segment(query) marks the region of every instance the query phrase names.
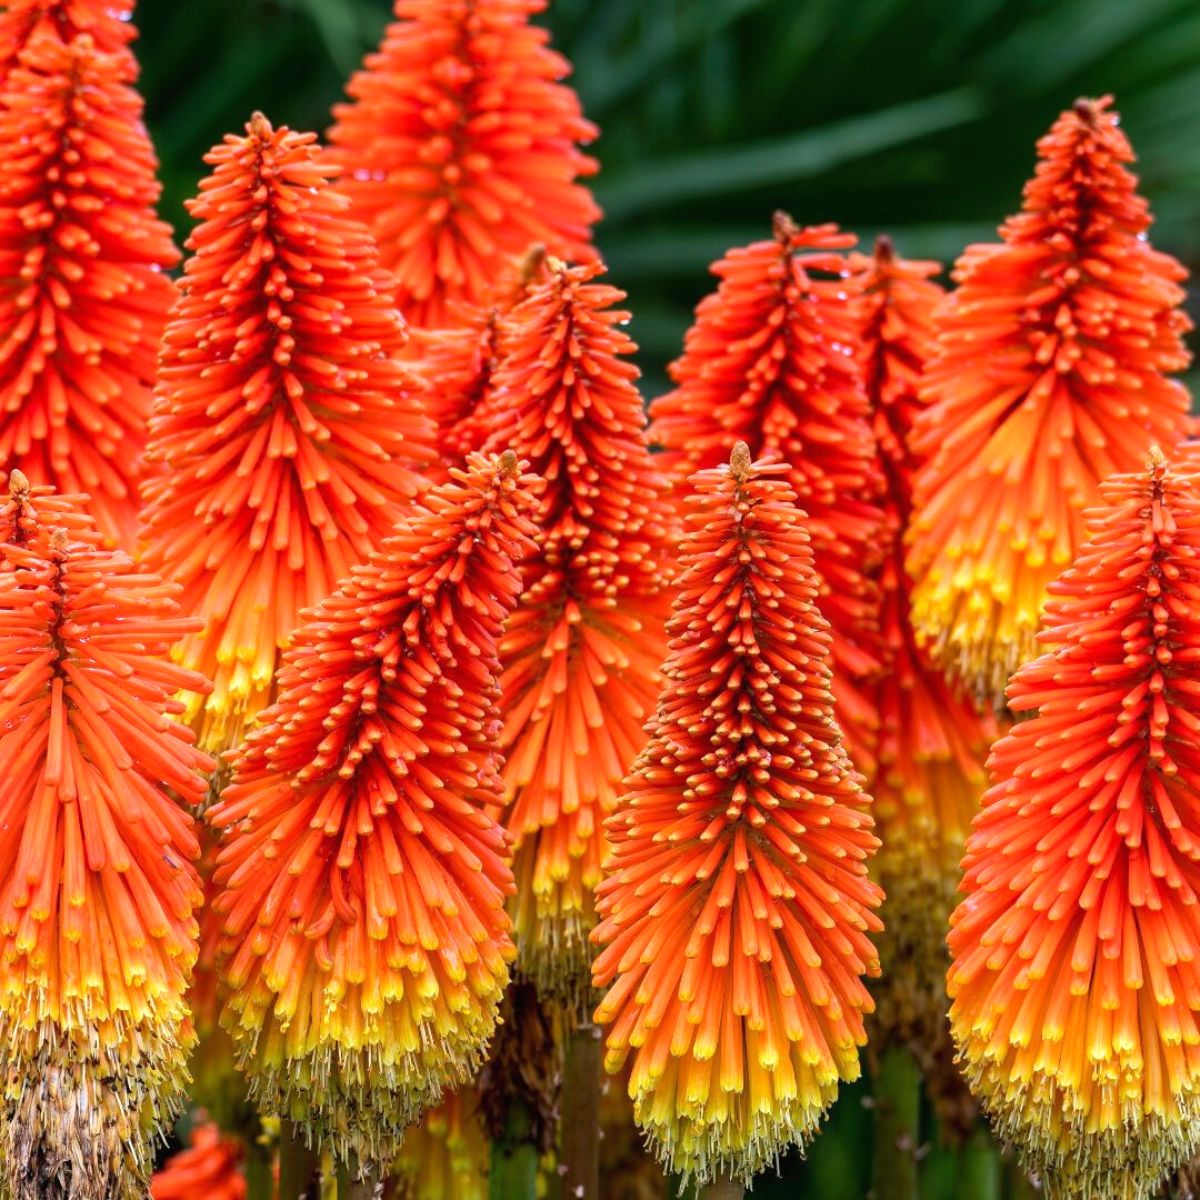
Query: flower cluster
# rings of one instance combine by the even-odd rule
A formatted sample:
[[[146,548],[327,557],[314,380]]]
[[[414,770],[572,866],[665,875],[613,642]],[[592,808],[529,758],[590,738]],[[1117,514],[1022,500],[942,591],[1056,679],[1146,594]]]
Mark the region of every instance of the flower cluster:
[[[613,1072],[633,1055],[629,1087],[639,1120],[669,1168],[705,1181],[722,1172],[747,1181],[791,1144],[809,1140],[842,1080],[856,1079],[871,999],[861,977],[879,969],[870,934],[881,926],[874,913],[883,893],[867,877],[867,860],[877,847],[866,797],[842,745],[830,689],[829,627],[818,611],[812,551],[782,464],[752,463],[746,443],[737,444],[729,465],[694,475],[662,695],[651,727],[651,742],[638,760],[609,829],[614,848],[609,873],[600,887],[595,984],[608,989],[596,1017],[610,1026],[607,1065]]]
[[[502,625],[521,592],[517,562],[532,546],[532,482],[511,454],[475,458],[427,495],[376,553],[350,573],[295,632],[279,676],[279,697],[235,754],[233,779],[208,817],[226,833],[214,877],[222,921],[220,953],[229,997],[223,1015],[259,1101],[297,1122],[308,1137],[364,1164],[393,1162],[404,1130],[444,1089],[467,1080],[491,1035],[513,952],[504,900],[513,891],[505,834],[492,815],[502,797],[496,741],[500,720],[498,647]]]

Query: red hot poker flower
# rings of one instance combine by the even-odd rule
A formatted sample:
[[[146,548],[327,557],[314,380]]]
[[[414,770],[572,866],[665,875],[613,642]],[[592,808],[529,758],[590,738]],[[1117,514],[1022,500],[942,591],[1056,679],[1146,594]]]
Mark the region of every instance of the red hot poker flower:
[[[576,147],[595,138],[596,128],[583,119],[575,92],[558,81],[569,73],[569,64],[547,46],[548,34],[529,20],[547,0],[395,0],[396,21],[388,29],[381,48],[349,82],[351,102],[336,107],[330,137],[332,158],[347,171],[341,185],[378,239],[385,264],[398,274],[400,308],[416,327],[443,326],[456,315],[449,302],[487,303],[497,263],[520,256],[536,244],[565,259],[591,259],[590,226],[600,215],[587,189],[575,181],[596,171],[596,164]]]
[[[240,1168],[242,1149],[235,1139],[223,1137],[215,1124],[208,1123],[199,1126],[192,1131],[189,1147],[174,1154],[152,1178],[150,1188],[150,1200],[246,1200],[247,1184]]]
[[[204,798],[211,761],[194,747],[194,735],[175,719],[184,709],[177,692],[208,686],[203,679],[164,660],[168,647],[198,622],[179,616],[175,590],[137,566],[123,552],[106,550],[37,523],[26,510],[20,538],[0,550],[0,804],[0,1031],[10,1081],[0,1101],[0,1134],[6,1191],[14,1200],[134,1199],[144,1196],[156,1137],[165,1132],[183,1097],[191,1032],[184,992],[196,953],[199,880],[192,864],[199,847],[187,808]],[[49,515],[54,505],[38,497],[33,504]]]
[[[219,749],[235,741],[244,723],[268,702],[279,650],[299,618],[390,533],[404,508],[424,483],[416,468],[433,457],[433,428],[424,413],[415,379],[398,363],[407,335],[393,301],[394,279],[380,269],[369,232],[346,215],[347,201],[328,185],[333,169],[321,159],[314,135],[274,128],[258,113],[243,137],[229,136],[205,160],[216,168],[189,209],[200,222],[190,239],[181,297],[165,331],[149,454],[167,470],[148,486],[144,518],[147,561],[182,585],[185,606],[206,620],[205,632],[187,639],[177,651],[184,664],[212,675],[215,688],[203,707],[190,710],[206,746]]]
[[[940,266],[898,258],[888,240],[880,237],[873,257],[855,256],[851,264],[861,275],[865,380],[885,483],[882,501],[886,554],[877,573],[881,596],[880,620],[885,667],[873,691],[879,718],[878,772],[873,787],[873,812],[882,844],[875,870],[886,891],[886,930],[880,947],[885,971],[879,989],[880,1009],[874,1024],[890,1038],[907,1038],[929,1072],[941,1078],[949,1050],[945,1016],[945,927],[953,904],[962,849],[986,781],[983,758],[996,734],[995,721],[980,712],[960,688],[953,687],[917,641],[909,619],[910,583],[904,569],[903,533],[911,519],[913,476],[920,462],[910,446],[913,426],[924,404],[916,385],[935,344],[934,314],[944,295],[932,278]]]
[[[1200,954],[1200,673],[1200,474],[1171,470],[1159,455],[1147,471],[1115,477],[1101,486],[1101,505],[1088,513],[1089,538],[1068,570],[1049,588],[1039,657],[1020,668],[1007,689],[1011,709],[1030,715],[994,746],[989,762],[992,783],[967,844],[962,889],[950,936],[951,1025],[966,1075],[1003,1137],[1016,1143],[1058,1196],[1081,1197],[1120,1195],[1139,1200],[1155,1195],[1162,1176],[1194,1152],[1200,1139]]]
[[[587,934],[595,920],[592,897],[604,858],[603,818],[612,811],[623,778],[645,740],[643,730],[658,688],[672,561],[674,515],[647,446],[643,403],[635,385],[634,345],[619,328],[629,314],[613,308],[625,295],[599,280],[600,266],[570,267],[551,259],[545,280],[504,321],[501,336],[507,350],[489,397],[473,418],[490,452],[511,445],[547,483],[539,515],[539,553],[523,566],[524,595],[501,644],[504,675],[506,826],[516,841],[517,930],[522,966],[545,994],[578,1006],[587,989],[592,955]]]
[[[856,1079],[870,997],[861,976],[879,972],[871,937],[882,892],[867,876],[867,860],[877,847],[866,797],[841,743],[830,687],[829,628],[816,608],[818,586],[809,539],[782,464],[752,463],[746,443],[736,445],[729,465],[694,475],[662,692],[650,737],[608,827],[614,850],[598,894],[596,986],[609,989],[595,1016],[609,1026],[607,1068],[615,1073],[632,1053],[630,1085],[636,1116],[668,1168],[705,1181],[721,1173],[746,1181],[792,1143],[810,1140],[841,1079]]]
[[[62,493],[88,492],[92,516],[111,544],[134,545],[142,453],[158,342],[175,289],[163,270],[179,261],[168,226],[153,215],[159,194],[154,153],[142,123],[142,101],[129,85],[135,73],[130,55],[103,56],[85,35],[66,45],[45,34],[28,45],[0,88],[0,156],[5,164],[0,195],[0,463],[18,467],[35,483],[49,483]]]
[[[876,639],[878,594],[869,574],[879,559],[880,511],[876,503],[881,484],[860,361],[857,285],[840,250],[853,246],[855,238],[830,225],[798,229],[786,214],[776,214],[773,239],[732,251],[713,267],[721,286],[700,304],[682,356],[670,369],[677,388],[652,404],[651,440],[666,448],[666,465],[679,487],[695,469],[724,463],[733,439],[745,439],[755,455],[774,454],[790,465],[789,481],[808,519],[817,571],[822,584],[821,606],[833,629],[834,682],[840,722],[855,763],[868,779],[873,777],[876,714],[866,684],[880,669]]]
[[[132,79],[138,69],[127,46],[137,35],[131,21],[134,0],[8,0],[0,17],[0,87],[26,46],[47,34],[67,46],[79,35],[88,35],[101,54],[127,56]]]
[[[504,902],[513,889],[507,839],[492,814],[502,797],[496,744],[500,726],[498,642],[521,585],[515,560],[532,548],[533,477],[519,475],[515,454],[476,457],[430,493],[367,564],[356,568],[296,631],[280,672],[279,697],[234,757],[234,777],[209,819],[226,833],[214,878],[224,919],[221,953],[229,995],[223,1015],[255,1094],[268,1110],[289,1116],[339,1157],[384,1166],[393,1161],[405,1127],[442,1093],[470,1077],[491,1035],[514,953]]]
[[[1099,482],[1113,473],[1135,471],[1154,442],[1171,448],[1190,431],[1188,392],[1167,374],[1185,369],[1190,359],[1181,337],[1191,326],[1182,310],[1184,269],[1173,258],[1153,250],[1145,238],[1152,219],[1127,165],[1134,155],[1108,99],[1077,101],[1039,142],[1037,174],[1026,186],[1022,211],[1003,224],[1000,244],[969,246],[954,270],[959,285],[939,317],[939,346],[922,382],[929,402],[914,431],[913,446],[928,459],[916,480],[916,515],[910,538],[914,625],[941,661],[987,699],[998,701],[1011,669],[1035,654],[1037,625],[1048,585],[1069,562],[1086,536],[1084,512],[1097,498]]]

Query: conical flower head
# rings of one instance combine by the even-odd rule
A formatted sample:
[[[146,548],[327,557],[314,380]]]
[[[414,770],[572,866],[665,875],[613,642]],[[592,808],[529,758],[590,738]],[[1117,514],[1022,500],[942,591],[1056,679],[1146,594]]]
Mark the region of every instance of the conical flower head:
[[[132,72],[136,76],[137,67],[127,46],[137,35],[132,23],[133,0],[8,0],[0,17],[0,87],[26,47],[41,37],[49,35],[65,46],[81,35],[87,35],[100,53],[125,57]]]
[[[645,748],[608,827],[614,850],[598,898],[596,986],[608,989],[595,1018],[608,1026],[606,1067],[615,1073],[632,1054],[630,1085],[637,1119],[668,1168],[705,1181],[720,1173],[747,1181],[792,1144],[808,1142],[842,1080],[856,1079],[870,997],[861,976],[879,970],[871,937],[882,892],[867,877],[867,861],[877,847],[866,797],[841,743],[831,692],[829,627],[818,611],[813,555],[784,465],[752,461],[745,443],[738,444],[730,465],[694,475],[663,689]]]
[[[392,298],[394,280],[380,268],[369,232],[346,215],[347,201],[328,185],[333,169],[321,159],[314,135],[276,128],[256,114],[243,137],[230,136],[205,159],[216,168],[189,209],[200,222],[190,239],[182,292],[164,335],[149,454],[166,471],[147,486],[144,532],[146,560],[182,586],[185,608],[205,618],[205,630],[177,648],[180,661],[213,677],[214,689],[203,705],[189,709],[205,745],[215,749],[233,744],[245,722],[268,703],[278,652],[300,616],[386,538],[423,481],[415,468],[433,457],[433,429],[422,410],[417,382],[398,362],[407,335]]]
[[[1085,538],[1085,509],[1096,501],[1099,482],[1113,473],[1136,471],[1153,443],[1171,448],[1189,432],[1188,396],[1181,384],[1166,377],[1190,361],[1181,337],[1191,324],[1182,311],[1184,270],[1173,258],[1155,251],[1145,238],[1152,219],[1127,165],[1134,157],[1108,99],[1078,101],[1039,143],[1037,172],[1025,190],[1023,209],[1001,227],[1001,244],[969,246],[954,270],[959,285],[939,317],[939,348],[923,379],[928,404],[914,432],[913,447],[927,459],[916,481],[916,514],[910,541],[914,625],[939,659],[981,694],[998,701],[1011,669],[1034,655],[1038,622],[1048,585],[1070,561]]]
[[[934,346],[934,313],[944,295],[933,279],[939,264],[901,259],[882,237],[872,257],[853,258],[863,295],[862,334],[866,385],[885,483],[882,499],[884,557],[876,575],[881,595],[880,621],[885,668],[872,690],[878,717],[878,770],[873,787],[873,813],[882,845],[874,869],[886,892],[885,932],[880,943],[884,972],[878,991],[881,1006],[873,1024],[891,1039],[905,1038],[921,1058],[931,1083],[957,1083],[940,1069],[947,1057],[936,1054],[939,1044],[949,1051],[945,1014],[945,928],[953,903],[963,845],[986,782],[984,759],[997,730],[990,715],[982,715],[960,687],[953,687],[916,639],[909,619],[910,583],[904,569],[903,533],[912,517],[912,479],[920,462],[910,447],[912,427],[924,404],[916,384]]]
[[[1200,699],[1200,476],[1171,470],[1159,457],[1143,472],[1116,477],[1101,486],[1101,506],[1088,513],[1089,539],[1071,568],[1052,586],[1044,612],[1043,653],[1014,674],[1007,693],[1014,712],[1032,714],[995,745],[988,763],[993,783],[967,843],[961,901],[950,934],[951,1025],[968,1080],[1004,1137],[1016,1143],[1058,1196],[1145,1198],[1200,1142],[1200,1031],[1195,1017],[1200,988],[1195,949],[1200,940]]]
[[[539,509],[539,553],[522,567],[524,594],[502,640],[506,795],[511,803],[504,823],[515,840],[516,920],[522,967],[547,997],[561,999],[584,1014],[592,957],[587,935],[595,920],[593,899],[605,850],[602,821],[614,807],[622,780],[644,743],[643,724],[653,710],[664,646],[675,519],[648,448],[631,342],[619,327],[629,315],[614,307],[625,295],[598,279],[599,266],[568,267],[554,259],[545,280],[506,318],[500,335],[507,351],[475,420],[489,452],[511,445],[548,484]]]
[[[215,875],[223,924],[224,977],[229,994],[223,1016],[260,1104],[297,1122],[310,1140],[328,1145],[339,1158],[386,1165],[393,1160],[404,1129],[429,1104],[472,1073],[491,1034],[514,952],[503,902],[513,889],[505,833],[490,813],[500,805],[498,641],[521,584],[514,560],[532,548],[531,477],[519,475],[515,455],[477,457],[431,493],[367,564],[357,567],[296,631],[280,672],[279,697],[234,757],[234,777],[209,819],[226,833]]]
[[[419,1125],[408,1132],[392,1167],[389,1195],[392,1200],[489,1200],[490,1145],[483,1126],[474,1089],[467,1088],[447,1095],[437,1107],[427,1110]]]
[[[335,108],[331,156],[347,173],[340,184],[378,239],[385,264],[397,273],[401,311],[416,326],[441,326],[456,318],[455,299],[483,305],[489,297],[497,263],[523,254],[535,243],[563,258],[590,259],[590,226],[601,214],[578,178],[595,173],[596,163],[577,148],[596,137],[596,128],[582,117],[576,94],[559,81],[570,72],[569,63],[548,47],[548,34],[529,20],[546,7],[546,0],[395,0],[396,21],[388,28],[381,48],[349,82],[350,102]]]
[[[161,656],[196,620],[179,617],[174,591],[123,555],[36,524],[0,550],[0,861],[0,1027],[6,1068],[0,1123],[6,1193],[15,1200],[134,1200],[143,1196],[153,1157],[153,1139],[164,1134],[183,1096],[190,1029],[184,992],[196,950],[199,879],[191,863],[199,849],[187,808],[203,798],[210,761],[194,747],[193,733],[175,719],[184,710],[175,693],[208,685]]]
[[[665,464],[679,487],[693,471],[725,462],[733,439],[745,439],[754,455],[773,454],[790,465],[789,481],[807,517],[821,589],[821,608],[833,632],[834,676],[840,723],[856,765],[870,781],[874,774],[875,715],[867,683],[880,669],[876,640],[878,594],[869,572],[878,561],[881,514],[876,502],[881,485],[860,358],[857,282],[841,252],[856,241],[831,225],[799,229],[784,213],[775,217],[774,237],[731,252],[712,267],[721,285],[700,303],[681,358],[670,369],[676,388],[651,404],[651,440],[666,448]]]
[[[129,84],[136,72],[129,54],[103,55],[85,35],[67,45],[45,33],[28,44],[0,87],[0,155],[5,163],[0,202],[0,464],[21,469],[34,484],[50,483],[61,493],[88,492],[90,511],[110,544],[133,545],[156,349],[176,289],[164,271],[179,260],[167,225],[153,215],[159,194],[154,153],[142,122],[142,101]]]
[[[243,1154],[240,1144],[234,1139],[223,1136],[215,1124],[205,1123],[192,1130],[189,1147],[171,1156],[151,1180],[149,1200],[246,1200],[247,1184],[240,1167]]]

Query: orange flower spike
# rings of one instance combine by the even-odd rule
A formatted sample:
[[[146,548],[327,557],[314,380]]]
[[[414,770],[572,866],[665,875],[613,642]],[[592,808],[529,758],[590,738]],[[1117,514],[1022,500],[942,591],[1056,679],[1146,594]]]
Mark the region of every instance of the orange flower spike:
[[[1023,209],[1001,227],[1002,244],[970,246],[954,269],[959,286],[939,318],[939,346],[922,383],[928,404],[914,430],[913,449],[928,459],[916,480],[916,516],[910,537],[914,625],[938,658],[982,695],[998,702],[1009,672],[1036,652],[1035,635],[1048,584],[1071,560],[1085,536],[1084,510],[1096,501],[1099,482],[1113,473],[1135,471],[1154,442],[1170,449],[1191,431],[1187,391],[1165,375],[1185,369],[1190,359],[1181,337],[1192,325],[1181,309],[1185,271],[1174,259],[1151,248],[1146,239],[1151,217],[1127,165],[1134,155],[1108,99],[1077,101],[1039,143],[1038,171],[1025,189]]]
[[[490,1145],[478,1111],[478,1097],[471,1088],[447,1095],[437,1107],[428,1110],[419,1124],[407,1133],[392,1169],[389,1195],[400,1200],[489,1200]]]
[[[0,550],[0,815],[0,1024],[10,1085],[0,1101],[0,1144],[5,1192],[13,1200],[78,1200],[83,1197],[142,1198],[153,1162],[153,1139],[164,1134],[183,1100],[191,1030],[184,992],[197,949],[198,845],[188,807],[203,799],[212,762],[195,748],[192,732],[175,719],[184,709],[177,692],[207,687],[205,680],[164,660],[168,647],[198,622],[179,616],[175,589],[133,563],[123,552],[107,550],[35,523]]]
[[[677,388],[651,404],[651,440],[666,448],[665,465],[680,488],[695,469],[722,464],[734,439],[746,439],[754,455],[774,454],[790,465],[789,481],[807,518],[821,590],[821,610],[833,629],[834,683],[840,722],[849,751],[868,782],[873,778],[876,716],[867,686],[880,669],[877,640],[878,592],[870,576],[879,559],[881,515],[877,502],[882,484],[860,363],[858,283],[841,252],[856,241],[832,224],[799,229],[785,213],[777,213],[773,238],[731,252],[713,267],[721,285],[700,304],[682,356],[670,369]]]
[[[412,343],[414,364],[428,385],[429,410],[438,427],[439,461],[426,473],[440,481],[452,466],[461,466],[467,455],[487,438],[487,428],[481,428],[478,413],[486,409],[504,352],[500,335],[503,320],[545,276],[545,252],[536,246],[527,255],[501,272],[489,303],[484,306],[455,303],[454,323],[451,328],[434,330],[414,329]]]
[[[149,453],[166,471],[147,486],[143,533],[147,561],[182,585],[185,607],[205,618],[205,630],[177,647],[179,661],[213,676],[212,695],[188,709],[207,748],[233,745],[245,723],[269,702],[278,653],[300,616],[384,540],[424,481],[417,469],[434,458],[434,434],[413,376],[397,362],[407,335],[392,298],[394,280],[380,268],[368,231],[346,215],[347,201],[328,185],[333,169],[322,160],[314,135],[276,129],[258,113],[242,137],[230,136],[205,159],[216,168],[189,209],[200,222],[190,239],[182,293],[165,332]]]
[[[912,427],[923,406],[916,384],[935,344],[933,315],[944,295],[933,279],[939,264],[901,259],[888,239],[880,237],[873,257],[853,257],[863,295],[862,332],[866,385],[885,481],[882,503],[886,552],[877,574],[881,597],[880,620],[886,667],[874,687],[874,703],[879,715],[878,773],[873,786],[873,812],[882,844],[875,870],[886,891],[886,929],[881,946],[884,969],[877,1023],[894,1036],[908,1037],[923,1059],[946,1038],[944,975],[946,964],[944,932],[953,903],[962,849],[987,779],[983,761],[997,730],[990,713],[982,715],[961,690],[952,686],[916,640],[909,618],[910,582],[905,572],[902,535],[912,515],[912,480],[919,463],[910,446]]]
[[[193,1129],[190,1147],[174,1154],[152,1178],[150,1188],[150,1200],[246,1200],[247,1184],[241,1171],[242,1149],[235,1139],[222,1137],[217,1125],[209,1123]]]
[[[581,1017],[586,1011],[592,953],[587,936],[595,920],[592,894],[600,879],[605,847],[602,825],[645,738],[643,729],[658,690],[673,565],[675,516],[648,448],[643,404],[635,384],[634,345],[620,328],[629,314],[613,307],[625,294],[598,280],[600,266],[569,267],[551,258],[545,279],[508,316],[500,333],[507,349],[489,396],[474,416],[477,428],[488,431],[485,451],[511,445],[548,484],[539,513],[540,553],[523,565],[524,596],[503,637],[505,786],[510,805],[505,823],[515,842],[516,924],[522,967],[546,997],[563,1000]]]
[[[576,93],[559,81],[571,71],[568,62],[548,47],[548,34],[529,20],[546,7],[546,0],[395,0],[395,18],[380,47],[348,83],[350,102],[337,106],[329,136],[332,159],[347,172],[340,184],[379,241],[384,263],[397,273],[400,307],[414,327],[443,327],[463,313],[452,301],[486,304],[498,262],[521,255],[536,243],[564,259],[591,260],[590,227],[601,216],[588,190],[576,180],[594,174],[598,165],[577,148],[596,137],[597,129],[582,117]]]
[[[668,1169],[704,1182],[720,1174],[747,1181],[791,1144],[808,1142],[842,1081],[856,1079],[870,997],[861,976],[879,973],[871,933],[882,928],[875,912],[883,896],[866,871],[877,844],[865,794],[841,744],[831,692],[829,627],[816,608],[818,585],[811,546],[783,464],[751,461],[746,443],[737,443],[729,465],[694,474],[662,691],[649,741],[607,826],[614,849],[599,894],[595,986],[608,989],[595,1018],[608,1026],[606,1067],[615,1074],[632,1054],[630,1089],[637,1119]]]
[[[496,741],[500,726],[498,645],[504,621],[520,593],[516,559],[533,548],[533,481],[510,451],[499,458],[477,456],[432,491],[365,565],[357,567],[296,631],[280,672],[278,698],[233,757],[234,778],[208,817],[225,835],[214,878],[224,919],[221,957],[228,996],[222,1020],[234,1039],[255,1100],[298,1123],[308,1140],[329,1146],[339,1159],[386,1165],[394,1160],[404,1129],[442,1094],[471,1076],[490,1038],[514,953],[504,902],[513,889],[506,835],[491,813],[502,801]]]
[[[134,545],[146,420],[150,409],[156,347],[176,289],[164,271],[179,261],[169,227],[153,215],[159,193],[154,152],[142,123],[142,100],[129,85],[135,73],[131,55],[101,55],[86,35],[67,46],[46,33],[30,42],[0,88],[0,152],[6,165],[0,188],[0,380],[0,464],[21,469],[34,484],[51,483],[59,492],[90,494],[90,510],[109,544]]]
[[[1100,486],[1101,507],[1088,511],[1088,539],[1071,567],[1049,588],[1039,657],[1020,668],[1008,686],[1009,706],[1030,715],[995,745],[988,762],[992,783],[967,844],[960,902],[951,929],[950,1018],[965,1075],[1004,1139],[1014,1141],[1058,1197],[1110,1197],[1116,1178],[1127,1182],[1127,1200],[1148,1200],[1166,1173],[1186,1160],[1200,1142],[1200,1029],[1197,1025],[1200,864],[1200,678],[1200,474],[1172,470],[1155,451],[1149,470],[1115,477]]]
[[[100,53],[127,57],[132,79],[136,76],[137,66],[128,47],[138,34],[131,22],[134,6],[132,0],[8,0],[0,17],[0,87],[26,47],[47,34],[67,46],[79,35],[88,35]]]

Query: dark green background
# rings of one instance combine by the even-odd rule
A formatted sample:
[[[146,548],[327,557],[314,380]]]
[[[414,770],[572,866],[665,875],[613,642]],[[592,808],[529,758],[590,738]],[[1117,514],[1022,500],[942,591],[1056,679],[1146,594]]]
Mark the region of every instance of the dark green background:
[[[629,290],[650,393],[661,389],[661,366],[676,354],[692,307],[709,286],[705,265],[728,247],[764,235],[773,209],[786,206],[801,222],[837,221],[865,236],[889,229],[905,254],[951,261],[967,241],[993,237],[996,223],[1019,204],[1020,189],[1032,166],[1034,141],[1077,95],[1113,92],[1140,159],[1139,169],[1158,218],[1154,240],[1192,263],[1200,258],[1200,10],[1194,0],[554,0],[544,20],[576,69],[574,80],[588,115],[600,125],[598,197],[608,215],[597,234],[615,282]],[[346,76],[380,38],[391,0],[141,0],[136,20],[149,120],[163,162],[166,216],[186,230],[181,201],[194,188],[204,150],[260,107],[276,122],[323,131]]]
[[[766,235],[773,209],[785,206],[801,222],[837,221],[867,237],[888,229],[904,254],[951,261],[968,241],[993,237],[996,224],[1017,206],[1037,138],[1076,96],[1115,93],[1158,219],[1154,241],[1194,266],[1200,259],[1200,7],[1195,0],[556,0],[546,17],[556,44],[576,65],[574,80],[588,115],[600,125],[598,197],[608,215],[597,234],[615,282],[628,290],[650,395],[662,389],[664,364],[677,354],[694,303],[711,287],[706,265],[728,247]],[[275,122],[322,131],[346,76],[379,38],[390,8],[389,0],[140,0],[138,51],[150,125],[163,163],[166,216],[186,231],[182,200],[194,190],[204,151],[260,107]],[[825,1200],[861,1200],[869,1184],[870,1119],[860,1087],[848,1088],[804,1167],[789,1161],[782,1181],[762,1179],[754,1197],[810,1196]],[[924,1200],[970,1200],[956,1183],[954,1156],[936,1147],[925,1162]]]

